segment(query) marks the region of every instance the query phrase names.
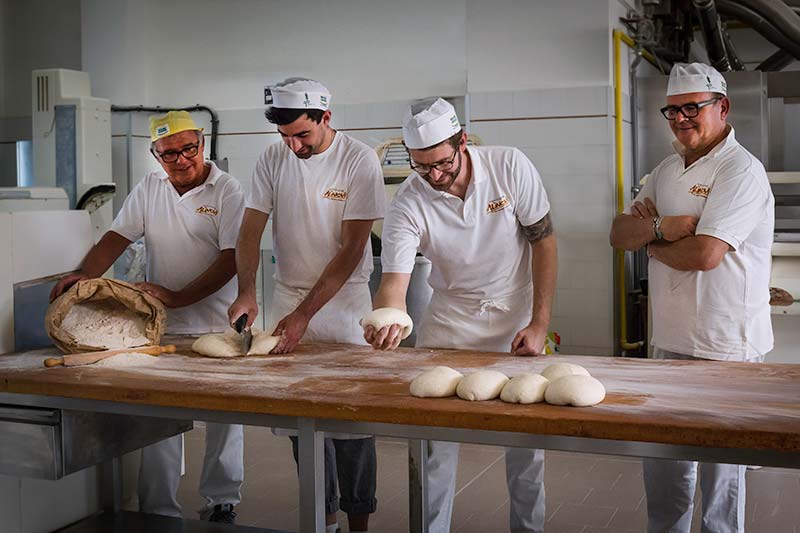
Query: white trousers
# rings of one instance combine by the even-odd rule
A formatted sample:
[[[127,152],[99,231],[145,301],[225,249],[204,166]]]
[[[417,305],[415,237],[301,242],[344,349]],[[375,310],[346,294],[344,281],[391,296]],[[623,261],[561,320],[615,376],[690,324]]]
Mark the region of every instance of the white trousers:
[[[737,465],[645,458],[643,462],[643,476],[647,501],[648,523],[648,533],[690,533],[694,498],[699,471],[703,510],[701,532],[706,533],[744,533],[745,515],[745,466]],[[654,358],[691,360],[699,358],[667,351],[656,348]],[[749,362],[760,362],[764,358],[755,358]]]
[[[532,286],[528,287],[508,296],[486,299],[474,299],[434,292],[419,329],[417,347],[474,349],[484,351],[509,352],[514,335],[529,323],[532,309]],[[506,470],[510,502],[509,526],[512,533],[540,533],[544,530],[545,514],[544,453],[541,449],[505,448]],[[450,533],[459,448],[459,443],[429,441],[426,468],[428,498],[426,503],[429,533]]]
[[[206,422],[205,452],[202,472],[199,484],[199,492],[206,500],[205,508],[199,511],[202,518],[217,504],[230,504],[237,505],[241,500],[241,488],[243,481],[243,425],[237,425]],[[138,490],[140,510],[147,513],[178,517],[182,517],[182,509],[177,500],[177,494],[180,483],[182,462],[183,434],[172,437],[146,447],[142,449]]]

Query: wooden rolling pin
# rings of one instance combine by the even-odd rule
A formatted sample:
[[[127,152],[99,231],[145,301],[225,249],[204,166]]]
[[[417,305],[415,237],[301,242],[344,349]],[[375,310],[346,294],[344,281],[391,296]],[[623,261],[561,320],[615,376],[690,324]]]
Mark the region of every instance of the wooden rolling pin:
[[[62,365],[66,367],[78,366],[92,364],[109,357],[123,353],[129,353],[134,352],[157,356],[163,353],[175,353],[176,349],[176,345],[166,345],[164,346],[156,345],[118,349],[76,354],[71,354],[61,357],[49,358],[44,361],[44,366],[49,368]]]

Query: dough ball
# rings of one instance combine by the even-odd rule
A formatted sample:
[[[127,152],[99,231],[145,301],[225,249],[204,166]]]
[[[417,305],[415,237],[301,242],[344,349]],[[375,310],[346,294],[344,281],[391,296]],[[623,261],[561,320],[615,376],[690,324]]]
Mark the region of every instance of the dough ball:
[[[377,331],[384,327],[396,324],[400,325],[403,329],[401,336],[402,339],[407,338],[411,333],[413,329],[413,323],[411,317],[406,313],[401,310],[393,308],[380,308],[374,310],[370,313],[361,319],[360,324],[364,328],[369,325],[373,326]]]
[[[410,385],[410,392],[413,396],[425,398],[426,397],[446,397],[455,395],[457,386],[463,377],[463,374],[449,367],[443,366],[437,366],[422,373],[413,380]]]
[[[545,391],[550,383],[548,379],[539,374],[523,374],[513,377],[503,388],[500,397],[503,402],[526,404],[542,402],[545,396]]]
[[[562,377],[569,375],[579,375],[590,376],[589,372],[582,366],[570,363],[555,363],[547,366],[541,373],[542,376],[552,382]]]
[[[493,370],[482,370],[469,375],[463,378],[458,384],[456,392],[461,399],[472,401],[479,401],[495,399],[499,396],[503,388],[509,379],[506,375],[501,372]]]
[[[558,379],[551,383],[547,388],[545,392],[545,399],[547,403],[554,405],[570,405],[578,407],[591,406],[602,402],[605,397],[606,392],[604,387],[600,381],[588,375],[569,375]]]
[[[255,355],[268,355],[275,347],[278,343],[281,337],[269,335],[268,333],[262,332],[254,333],[252,341],[251,347],[247,354],[248,356]]]
[[[226,358],[242,356],[241,347],[238,336],[233,336],[229,334],[208,334],[200,337],[192,344],[192,351],[208,357],[221,358]]]

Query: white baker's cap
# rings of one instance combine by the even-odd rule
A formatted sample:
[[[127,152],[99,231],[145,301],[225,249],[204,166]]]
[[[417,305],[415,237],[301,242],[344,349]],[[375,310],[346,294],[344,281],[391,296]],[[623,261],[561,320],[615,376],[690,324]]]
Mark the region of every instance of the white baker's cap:
[[[329,90],[319,82],[305,78],[292,77],[272,86],[265,87],[265,104],[271,105],[278,108],[297,109],[312,109],[329,110],[331,95]]]
[[[406,112],[402,125],[403,139],[407,149],[421,149],[433,146],[449,138],[462,129],[454,108],[450,103],[441,98],[434,97],[417,101],[411,104]]]
[[[678,95],[692,93],[712,92],[727,95],[727,84],[721,73],[713,67],[703,63],[676,63],[673,67],[670,74],[667,91],[667,96]]]

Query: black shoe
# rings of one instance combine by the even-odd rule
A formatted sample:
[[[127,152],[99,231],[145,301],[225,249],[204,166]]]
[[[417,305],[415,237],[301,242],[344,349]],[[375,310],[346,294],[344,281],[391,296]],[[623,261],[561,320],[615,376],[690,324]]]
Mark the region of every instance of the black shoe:
[[[233,510],[235,505],[229,504],[219,504],[214,506],[212,514],[208,518],[208,522],[214,522],[230,524],[234,524],[235,522],[236,513]]]

